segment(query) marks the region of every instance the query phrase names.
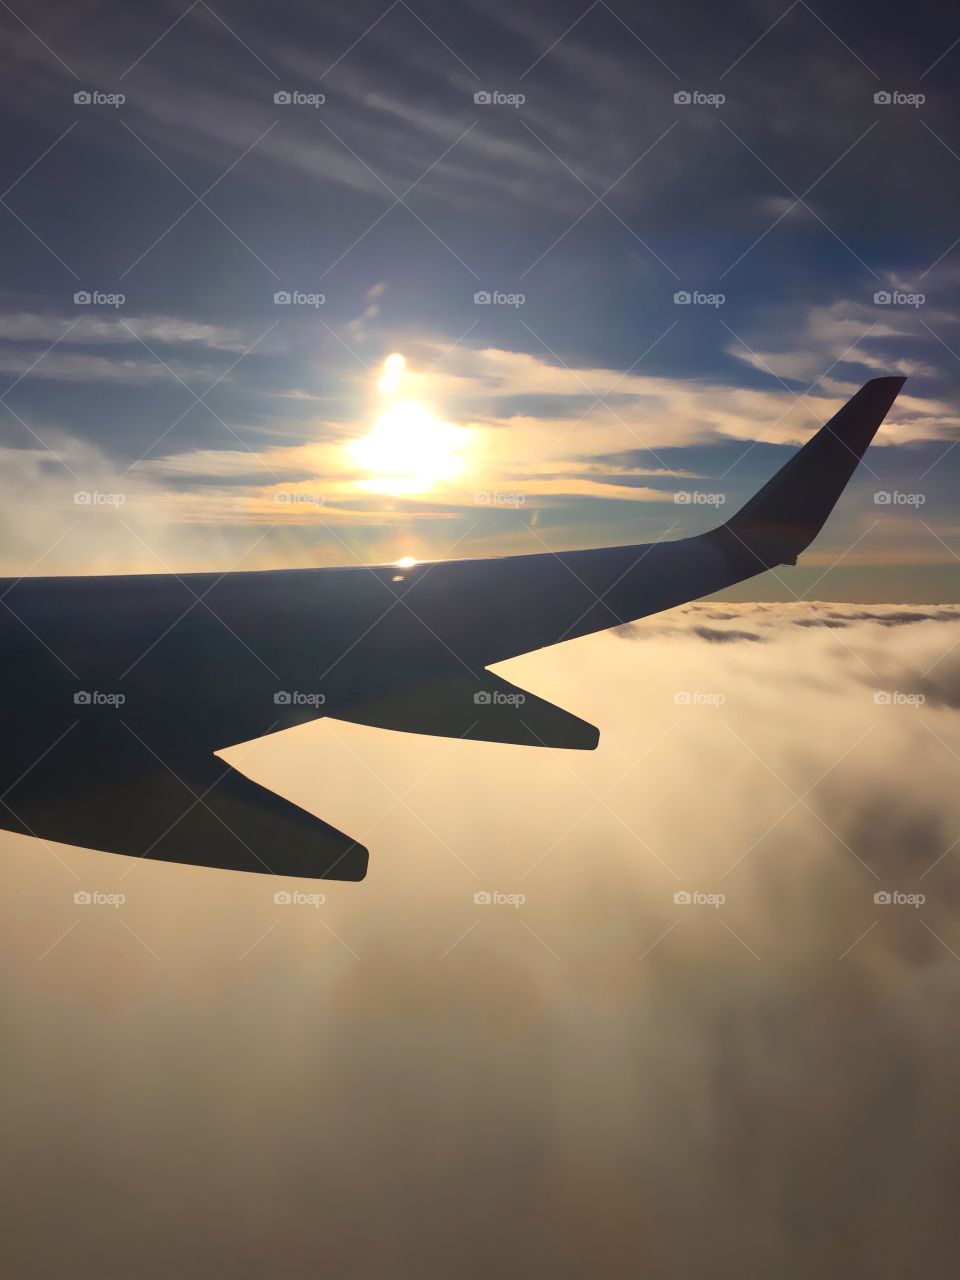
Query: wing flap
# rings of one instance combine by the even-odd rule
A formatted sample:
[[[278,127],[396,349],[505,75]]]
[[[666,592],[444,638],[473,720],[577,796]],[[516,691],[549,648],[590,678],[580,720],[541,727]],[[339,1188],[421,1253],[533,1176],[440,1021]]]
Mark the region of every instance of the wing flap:
[[[475,677],[465,670],[448,672],[422,683],[389,691],[346,712],[338,711],[333,718],[398,731],[469,740],[570,749],[591,750],[598,746],[599,730],[577,716],[518,687],[485,669]]]

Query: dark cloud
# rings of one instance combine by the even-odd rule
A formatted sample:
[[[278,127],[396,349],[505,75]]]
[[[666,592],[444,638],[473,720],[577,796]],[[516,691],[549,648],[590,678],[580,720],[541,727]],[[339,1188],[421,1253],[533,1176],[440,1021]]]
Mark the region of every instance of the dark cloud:
[[[931,609],[924,611],[899,610],[893,609],[885,611],[881,614],[864,611],[851,611],[846,613],[830,612],[830,619],[841,619],[846,622],[870,621],[888,627],[930,621],[956,621],[958,616],[957,609]]]
[[[823,617],[821,618],[800,618],[791,619],[792,625],[802,627],[821,627],[829,629],[842,629],[846,624],[846,622],[835,617]]]
[[[763,642],[765,638],[755,632],[735,629],[727,629],[723,630],[704,626],[693,627],[693,633],[710,643],[719,644],[741,641]]]

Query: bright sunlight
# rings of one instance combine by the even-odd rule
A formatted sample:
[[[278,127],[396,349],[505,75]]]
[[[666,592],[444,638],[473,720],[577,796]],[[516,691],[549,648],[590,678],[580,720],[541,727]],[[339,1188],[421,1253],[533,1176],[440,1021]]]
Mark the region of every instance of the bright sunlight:
[[[387,402],[370,434],[347,444],[346,448],[353,461],[371,474],[357,482],[358,487],[366,491],[398,496],[421,494],[461,474],[467,465],[463,452],[470,435],[469,430],[437,419],[428,407],[421,403],[397,398],[409,373],[404,355],[393,353],[386,358],[376,387]]]

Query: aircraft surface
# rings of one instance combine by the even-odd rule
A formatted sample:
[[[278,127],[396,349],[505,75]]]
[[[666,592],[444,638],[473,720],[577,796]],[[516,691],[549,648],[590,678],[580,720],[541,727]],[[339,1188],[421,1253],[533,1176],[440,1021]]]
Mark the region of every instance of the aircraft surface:
[[[594,726],[490,673],[487,666],[550,645],[627,623],[718,591],[776,566],[792,565],[821,529],[906,379],[882,376],[867,383],[730,519],[710,532],[673,541],[593,550],[384,566],[250,572],[24,578],[0,581],[0,708],[0,828],[103,851],[218,868],[313,878],[361,880],[369,857],[361,843],[235,771],[215,751],[324,716],[400,731],[571,749],[594,749],[600,736]]]

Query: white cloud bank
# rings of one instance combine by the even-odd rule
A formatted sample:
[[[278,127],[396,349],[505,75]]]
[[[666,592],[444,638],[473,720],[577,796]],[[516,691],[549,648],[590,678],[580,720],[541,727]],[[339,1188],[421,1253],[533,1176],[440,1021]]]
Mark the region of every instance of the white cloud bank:
[[[372,868],[364,885],[302,884],[327,895],[323,906],[274,905],[270,880],[137,862],[4,836],[3,955],[8,1087],[17,1098],[4,1141],[21,1196],[5,1242],[16,1269],[58,1273],[72,1256],[160,1280],[179,1257],[170,1222],[203,1220],[208,1268],[240,1277],[306,1275],[319,1248],[335,1274],[666,1277],[943,1274],[955,1234],[953,1111],[960,1049],[955,1010],[960,991],[958,803],[960,608],[704,605],[505,664],[505,674],[601,725],[600,749],[581,754],[402,736],[326,721],[229,753],[246,771],[370,843]],[[73,907],[74,891],[125,891],[122,910]],[[473,903],[476,891],[526,895],[522,906]],[[71,1206],[69,1232],[49,1232],[49,1203]],[[676,892],[725,894],[722,905],[674,904]],[[876,892],[925,895],[922,906],[874,902]],[[79,1176],[78,1152],[97,1150],[97,1179]],[[877,691],[927,697],[876,702]],[[105,1187],[113,1231],[102,1231]]]

